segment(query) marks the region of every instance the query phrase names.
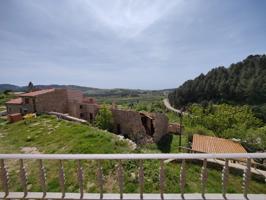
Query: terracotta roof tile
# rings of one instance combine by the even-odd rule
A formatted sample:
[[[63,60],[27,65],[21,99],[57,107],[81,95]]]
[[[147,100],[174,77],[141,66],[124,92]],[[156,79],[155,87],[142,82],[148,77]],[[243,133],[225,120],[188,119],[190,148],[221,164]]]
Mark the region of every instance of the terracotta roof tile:
[[[45,90],[40,90],[32,92],[26,93],[19,95],[21,97],[33,97],[47,93],[55,91],[55,89],[43,89]]]
[[[215,137],[208,136],[195,134],[193,136],[192,150],[200,152],[213,153],[247,153],[247,152],[242,145],[236,142],[226,139]]]
[[[6,102],[6,104],[22,104],[22,98],[15,98],[17,99],[12,99]]]

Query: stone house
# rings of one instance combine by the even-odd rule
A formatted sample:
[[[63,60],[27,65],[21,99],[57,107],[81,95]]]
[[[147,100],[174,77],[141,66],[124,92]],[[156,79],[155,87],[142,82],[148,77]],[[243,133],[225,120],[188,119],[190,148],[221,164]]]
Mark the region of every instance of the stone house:
[[[93,98],[89,98],[84,96],[82,92],[73,90],[65,89],[46,89],[44,90],[34,91],[32,92],[20,94],[18,98],[12,99],[6,103],[7,111],[8,114],[20,113],[24,115],[28,113],[39,113],[52,112],[67,113],[72,116],[88,120],[89,119],[93,120],[97,113],[99,107]]]
[[[158,142],[164,135],[168,133],[168,119],[165,114],[157,113],[151,113],[131,111],[131,110],[112,109],[114,128],[114,132],[120,135],[122,135],[132,140],[138,144],[143,144],[153,142]]]

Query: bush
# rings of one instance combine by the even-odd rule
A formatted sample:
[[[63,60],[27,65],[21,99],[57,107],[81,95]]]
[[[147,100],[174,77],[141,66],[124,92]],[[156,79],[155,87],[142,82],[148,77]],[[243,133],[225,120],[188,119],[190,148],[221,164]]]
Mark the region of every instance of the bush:
[[[100,109],[96,117],[95,122],[95,123],[97,127],[102,129],[111,131],[112,129],[113,120],[112,113],[108,107],[106,106],[108,105],[103,105]]]
[[[198,105],[194,104],[188,108],[193,116],[189,119],[191,126],[195,126],[199,125],[204,127],[214,132],[217,136],[224,137],[223,132],[229,129],[239,129],[239,127],[244,128],[242,129],[257,128],[263,124],[262,121],[255,117],[250,107],[248,106],[232,106],[227,104],[213,105],[211,104],[205,107]]]

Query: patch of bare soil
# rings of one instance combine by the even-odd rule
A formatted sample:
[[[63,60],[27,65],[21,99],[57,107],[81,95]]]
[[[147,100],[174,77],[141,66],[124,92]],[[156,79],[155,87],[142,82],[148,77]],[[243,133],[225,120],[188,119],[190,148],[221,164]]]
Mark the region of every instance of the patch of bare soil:
[[[38,147],[21,147],[21,152],[27,154],[39,154],[40,153],[37,148]]]

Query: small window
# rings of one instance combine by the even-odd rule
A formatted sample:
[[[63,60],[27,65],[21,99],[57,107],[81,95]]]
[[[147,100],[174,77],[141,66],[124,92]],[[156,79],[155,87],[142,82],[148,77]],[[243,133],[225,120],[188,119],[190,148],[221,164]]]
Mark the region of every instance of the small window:
[[[27,108],[23,108],[23,113],[26,114],[28,113],[28,109]]]
[[[80,105],[80,109],[83,109],[83,107],[84,106]]]
[[[25,98],[25,104],[29,104],[29,98]]]
[[[83,118],[84,116],[84,114],[82,113],[80,113],[80,118]]]

